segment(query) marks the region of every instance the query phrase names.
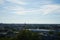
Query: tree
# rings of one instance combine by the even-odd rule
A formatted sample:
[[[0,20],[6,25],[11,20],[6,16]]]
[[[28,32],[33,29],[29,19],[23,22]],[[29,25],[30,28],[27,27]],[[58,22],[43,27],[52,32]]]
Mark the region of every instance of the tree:
[[[55,33],[52,31],[47,32],[50,34],[48,35],[53,35]]]
[[[40,35],[37,33],[32,32],[28,30],[24,30],[20,31],[20,33],[16,36],[16,40],[40,40]]]
[[[58,36],[57,40],[60,40],[60,32],[58,32],[57,35]]]

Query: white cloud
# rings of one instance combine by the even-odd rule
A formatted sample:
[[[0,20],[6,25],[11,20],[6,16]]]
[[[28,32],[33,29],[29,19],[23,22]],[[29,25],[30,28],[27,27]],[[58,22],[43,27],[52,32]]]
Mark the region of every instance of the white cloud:
[[[59,10],[60,6],[58,5],[44,5],[40,10],[41,14],[42,12],[43,14],[44,15],[57,11],[58,8]]]
[[[2,8],[5,8],[3,9],[10,10],[18,11],[21,10],[19,11],[24,10],[24,8],[19,6],[7,6]]]
[[[0,4],[3,4],[4,2],[4,0],[0,0]]]
[[[51,0],[40,0],[36,3],[42,5],[51,4]]]
[[[2,7],[6,10],[4,11],[11,11],[11,13],[14,13],[20,15],[25,15],[27,11],[26,10],[25,8],[18,6],[8,6],[6,7]]]
[[[17,10],[13,13],[20,14],[20,15],[25,15],[25,14],[43,14],[43,15],[46,15],[54,12],[56,12],[56,11],[59,12],[60,9],[59,9],[60,7],[59,5],[44,5],[44,6],[41,6],[41,8],[38,9],[23,9],[23,8],[20,8],[18,9],[17,8],[12,10]],[[20,10],[19,10],[20,9]],[[59,9],[59,10],[58,9]]]
[[[12,12],[19,15],[23,15],[32,14],[37,14],[38,11],[36,10],[29,10],[25,9],[23,10]]]
[[[24,15],[32,13],[33,15],[34,11],[28,10],[20,10],[22,11],[18,11],[12,12],[19,15]]]
[[[3,7],[7,10],[13,11],[10,13],[14,13],[20,15],[33,14],[41,14],[46,15],[54,12],[58,12],[56,13],[60,12],[59,9],[60,11],[60,6],[58,5],[42,5],[44,6],[40,6],[40,8],[34,9],[36,8],[32,9],[27,9],[23,7],[19,6],[11,6]]]
[[[24,2],[20,0],[21,1],[17,0],[5,0],[7,1],[18,4],[22,5],[26,5],[27,3]]]
[[[27,9],[26,8],[19,6],[7,6],[2,8],[6,9],[4,10],[7,11],[11,11],[9,12],[14,13],[20,15],[24,15],[29,13],[33,13],[37,10]]]
[[[14,13],[20,15],[25,15],[26,14],[25,11],[16,11],[12,13]]]

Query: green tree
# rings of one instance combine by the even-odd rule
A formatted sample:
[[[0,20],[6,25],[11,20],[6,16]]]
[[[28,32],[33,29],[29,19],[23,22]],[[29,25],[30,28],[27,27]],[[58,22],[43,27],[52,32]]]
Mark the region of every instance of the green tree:
[[[20,33],[16,36],[16,40],[40,40],[40,35],[37,33],[32,32],[28,30],[24,30],[20,31]]]
[[[47,32],[50,34],[48,35],[54,35],[54,32],[52,31]]]
[[[58,32],[57,35],[58,36],[57,40],[60,40],[60,32]]]

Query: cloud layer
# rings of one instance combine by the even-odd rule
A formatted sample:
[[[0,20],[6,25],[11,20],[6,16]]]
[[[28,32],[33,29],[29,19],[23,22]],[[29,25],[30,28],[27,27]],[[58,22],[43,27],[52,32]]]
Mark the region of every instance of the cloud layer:
[[[35,0],[35,2],[31,0],[30,2],[32,2],[32,3],[28,3],[30,1],[26,2],[27,0],[24,1],[24,0],[5,0],[11,3],[18,4],[18,6],[15,6],[13,5],[13,6],[6,6],[6,7],[4,7],[4,9],[12,11],[12,13],[19,14],[19,15],[25,15],[25,14],[29,14],[30,13],[30,14],[43,14],[44,15],[51,13],[58,10],[59,11],[60,10],[60,5],[55,5],[55,4],[52,4],[52,2],[51,1],[45,0],[45,1],[43,0],[38,1],[38,0]],[[27,9],[24,6],[26,6],[26,7],[30,5],[31,6],[31,9],[29,7]],[[0,1],[1,2],[0,4],[4,3],[4,0]],[[40,6],[36,6],[36,8],[33,8],[35,5],[40,5]],[[19,6],[19,5],[23,5],[23,6]],[[32,4],[32,6],[30,4]],[[37,1],[37,2],[36,2]],[[11,4],[12,5],[12,4]],[[49,4],[49,5],[48,5]],[[58,9],[59,9],[59,10]]]
[[[21,18],[21,20],[26,17],[29,17],[28,19],[26,18],[27,20],[29,19],[29,20],[32,19],[31,22],[33,21],[34,22],[36,21],[36,22],[41,22],[44,23],[42,20],[44,20],[46,24],[46,22],[48,23],[50,23],[50,22],[47,22],[47,19],[48,21],[52,21],[53,22],[55,20],[56,21],[58,19],[60,20],[59,18],[60,16],[57,17],[57,16],[56,17],[57,19],[55,19],[55,16],[51,16],[51,15],[60,15],[60,0],[0,0],[0,14],[5,16],[5,15],[8,15],[9,16],[9,14],[19,15],[20,18]],[[18,21],[18,18],[16,19],[17,21],[20,22]],[[49,17],[51,20],[49,20]],[[13,17],[12,15],[10,15],[11,16]],[[21,18],[22,16],[23,18]],[[11,20],[13,20],[13,18]],[[46,18],[46,20],[44,20]],[[36,20],[37,18],[38,20]],[[47,15],[45,16],[45,15]],[[2,16],[1,17],[2,18]],[[52,17],[54,17],[52,18]],[[29,18],[31,18],[29,19]],[[40,19],[42,19],[40,20]],[[36,16],[36,17],[35,17]],[[9,17],[10,18],[10,17]],[[48,17],[48,18],[47,17]],[[4,18],[5,19],[5,18]],[[20,20],[20,19],[19,20]],[[34,20],[35,20],[35,21]],[[39,21],[38,21],[39,20]]]

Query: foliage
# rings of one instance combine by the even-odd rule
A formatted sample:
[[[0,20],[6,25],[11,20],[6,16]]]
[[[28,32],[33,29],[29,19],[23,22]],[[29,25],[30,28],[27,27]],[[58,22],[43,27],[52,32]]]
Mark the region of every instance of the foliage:
[[[53,35],[55,33],[52,31],[47,32],[50,34],[48,35]]]
[[[40,40],[41,38],[39,33],[28,31],[30,30],[24,30],[20,31],[15,37],[4,37],[0,38],[0,40]]]
[[[16,40],[40,40],[40,37],[38,33],[35,33],[28,30],[22,30],[24,31],[19,31],[21,32],[17,35],[16,39],[17,38]]]

